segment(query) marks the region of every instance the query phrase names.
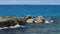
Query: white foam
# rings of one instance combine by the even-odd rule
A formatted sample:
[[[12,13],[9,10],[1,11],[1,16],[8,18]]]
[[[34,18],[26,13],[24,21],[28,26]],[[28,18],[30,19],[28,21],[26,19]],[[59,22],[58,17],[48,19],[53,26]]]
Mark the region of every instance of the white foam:
[[[48,21],[47,19],[45,22],[46,23],[52,23],[54,21],[52,20]]]
[[[20,27],[20,25],[16,24],[18,25],[13,26],[17,28],[18,27]]]
[[[0,30],[4,29],[8,29],[8,27],[0,27]]]
[[[53,22],[53,20],[49,21],[52,22]]]
[[[4,29],[8,29],[8,27],[3,27]]]
[[[17,25],[8,27],[0,27],[0,30],[5,29],[14,28],[25,27],[27,26],[22,26],[18,24]]]
[[[11,28],[17,28],[21,26],[17,24],[18,25],[12,26],[9,27]]]
[[[46,20],[45,23],[50,23],[50,22]]]
[[[38,21],[34,21],[36,23],[40,23]]]

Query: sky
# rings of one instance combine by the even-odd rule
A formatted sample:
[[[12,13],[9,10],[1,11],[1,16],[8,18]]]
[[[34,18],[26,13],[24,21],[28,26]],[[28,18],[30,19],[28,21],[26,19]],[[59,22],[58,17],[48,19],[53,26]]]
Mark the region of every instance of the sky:
[[[60,0],[0,0],[0,5],[60,5]]]

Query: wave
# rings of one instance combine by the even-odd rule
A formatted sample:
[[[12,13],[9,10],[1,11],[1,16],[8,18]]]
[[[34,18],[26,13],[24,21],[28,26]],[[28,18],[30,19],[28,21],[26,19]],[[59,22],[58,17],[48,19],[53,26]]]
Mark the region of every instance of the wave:
[[[22,27],[23,28],[27,26],[23,26],[16,24],[18,25],[7,27],[0,27],[0,30],[5,29],[9,29],[14,28],[12,29]]]

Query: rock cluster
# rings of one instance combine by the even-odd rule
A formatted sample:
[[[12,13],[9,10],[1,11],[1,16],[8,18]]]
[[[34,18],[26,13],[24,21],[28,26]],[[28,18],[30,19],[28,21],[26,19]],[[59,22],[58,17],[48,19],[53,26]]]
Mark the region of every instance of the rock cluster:
[[[14,17],[5,16],[4,17],[0,17],[0,27],[6,27],[15,26],[17,24],[21,25],[25,25],[27,23],[31,23],[35,22],[42,23],[45,21],[43,17],[42,16],[38,16],[37,18],[32,17],[32,16],[20,17],[12,16]]]

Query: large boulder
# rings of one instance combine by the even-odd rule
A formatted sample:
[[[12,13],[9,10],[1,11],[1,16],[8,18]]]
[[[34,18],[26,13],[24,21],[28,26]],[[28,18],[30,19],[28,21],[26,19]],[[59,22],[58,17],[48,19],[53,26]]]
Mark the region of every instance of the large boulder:
[[[26,21],[25,18],[18,18],[17,22],[18,22],[19,25],[25,25]]]
[[[34,21],[34,19],[29,19],[25,21],[28,23],[33,23]]]
[[[31,15],[27,15],[25,19],[28,20],[28,19],[32,19],[33,17]]]
[[[44,16],[38,16],[36,19],[37,22],[42,23],[45,21],[43,17]]]

